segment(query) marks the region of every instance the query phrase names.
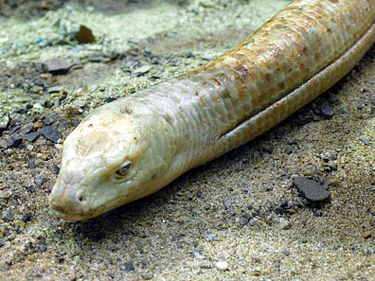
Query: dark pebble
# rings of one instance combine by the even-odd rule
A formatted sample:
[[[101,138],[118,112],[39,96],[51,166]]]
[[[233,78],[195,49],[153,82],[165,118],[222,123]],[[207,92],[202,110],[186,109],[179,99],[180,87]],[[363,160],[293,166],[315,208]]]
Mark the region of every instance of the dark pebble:
[[[58,174],[60,170],[59,166],[55,164],[53,164],[52,167],[52,171],[56,174]]]
[[[301,194],[307,199],[313,202],[317,202],[326,200],[330,198],[331,197],[331,193],[323,186],[317,182],[313,180],[303,177],[297,177],[293,182],[296,187]]]
[[[21,114],[25,114],[29,111],[25,108],[19,108],[17,111],[17,113]]]
[[[326,104],[322,104],[318,109],[317,114],[327,118],[332,117],[334,114],[335,113],[333,108],[330,106]]]
[[[37,139],[40,135],[40,133],[38,130],[37,132],[33,132],[26,134],[23,136],[25,140],[26,139],[29,142],[33,142],[37,140]]]
[[[79,28],[79,29],[75,36],[76,40],[80,43],[90,43],[95,42],[95,38],[91,30],[92,29],[90,29],[84,25],[80,25]]]
[[[344,108],[341,108],[337,110],[339,112],[337,113],[343,114],[347,113],[346,112]]]
[[[48,116],[43,120],[45,121],[43,121],[45,125],[50,125],[52,124],[58,119],[59,115],[57,114],[52,114]]]
[[[9,209],[5,210],[4,210],[2,215],[3,219],[5,219],[9,221],[12,221],[13,220],[13,216],[11,210]]]
[[[19,133],[23,135],[29,133],[33,130],[33,126],[34,125],[30,124],[26,126],[21,129],[20,129]]]
[[[41,130],[42,135],[47,139],[53,141],[51,142],[57,143],[59,139],[63,138],[62,137],[62,134],[55,128],[52,126],[43,126]]]
[[[44,62],[45,66],[46,64],[47,70],[48,72],[56,75],[61,74],[66,74],[72,66],[73,64],[71,63],[67,60],[63,58],[55,58]]]
[[[37,165],[33,162],[30,162],[28,166],[30,169],[34,169],[36,166]]]
[[[120,268],[126,271],[134,271],[135,269],[134,265],[132,261],[124,263],[124,265]]]
[[[114,101],[118,99],[113,97],[109,97],[105,99],[104,102],[108,103]]]
[[[5,242],[3,238],[0,238],[0,247],[5,245]]]
[[[323,213],[321,211],[317,210],[313,210],[313,215],[316,217],[322,217]]]
[[[36,186],[40,187],[44,182],[45,180],[45,176],[43,175],[42,175],[38,176],[38,177],[34,179],[34,184],[35,182]]]
[[[20,147],[22,143],[22,136],[17,134],[13,134],[8,140],[7,142],[7,146],[8,148],[13,147]]]
[[[21,219],[24,223],[25,222],[29,221],[32,217],[32,213],[30,211],[26,211],[23,215]]]
[[[290,254],[290,251],[288,250],[283,250],[282,253],[287,256],[291,255]]]

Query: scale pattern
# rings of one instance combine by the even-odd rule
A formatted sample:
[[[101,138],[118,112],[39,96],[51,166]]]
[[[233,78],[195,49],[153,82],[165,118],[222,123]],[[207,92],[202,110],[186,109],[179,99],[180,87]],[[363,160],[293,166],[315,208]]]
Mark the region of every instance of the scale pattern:
[[[238,45],[217,59],[194,71],[162,83],[106,105],[90,113],[87,117],[65,141],[60,174],[50,196],[50,205],[57,215],[68,220],[78,220],[92,217],[155,192],[190,169],[203,164],[256,137],[268,130],[314,99],[347,74],[375,42],[375,0],[298,0],[293,2]],[[134,165],[131,180],[122,182],[112,177],[120,163],[121,149],[128,150]],[[144,160],[141,166],[137,155],[142,155]]]

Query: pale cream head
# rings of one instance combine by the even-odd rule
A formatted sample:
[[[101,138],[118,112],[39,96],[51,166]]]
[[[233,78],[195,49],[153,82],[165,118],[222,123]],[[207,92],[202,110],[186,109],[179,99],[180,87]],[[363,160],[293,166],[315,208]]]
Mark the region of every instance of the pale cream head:
[[[163,176],[168,167],[164,160],[163,151],[158,150],[157,121],[146,112],[142,121],[142,126],[138,125],[132,114],[113,110],[113,104],[111,109],[105,106],[91,113],[66,139],[64,143],[60,173],[49,198],[50,207],[55,215],[66,220],[73,221],[92,218],[126,203],[130,202],[155,192],[163,185]],[[155,151],[162,152],[155,156]]]

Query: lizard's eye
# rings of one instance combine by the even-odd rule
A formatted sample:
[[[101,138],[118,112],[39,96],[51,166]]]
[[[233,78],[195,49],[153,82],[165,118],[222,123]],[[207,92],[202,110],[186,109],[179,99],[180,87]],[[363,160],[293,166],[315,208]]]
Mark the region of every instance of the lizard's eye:
[[[129,172],[132,162],[130,161],[126,161],[116,170],[115,175],[116,178],[123,178],[127,176]]]

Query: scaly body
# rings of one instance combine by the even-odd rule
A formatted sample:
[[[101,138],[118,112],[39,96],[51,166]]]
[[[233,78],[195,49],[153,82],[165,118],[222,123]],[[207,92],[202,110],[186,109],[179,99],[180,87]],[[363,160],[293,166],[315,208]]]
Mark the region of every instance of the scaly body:
[[[292,3],[237,46],[220,57],[195,71],[138,92],[131,96],[108,104],[91,112],[65,141],[60,174],[50,196],[50,204],[56,215],[67,220],[79,220],[93,217],[117,207],[155,192],[191,168],[201,165],[260,135],[321,94],[345,75],[360,59],[375,41],[375,0],[300,0]]]

